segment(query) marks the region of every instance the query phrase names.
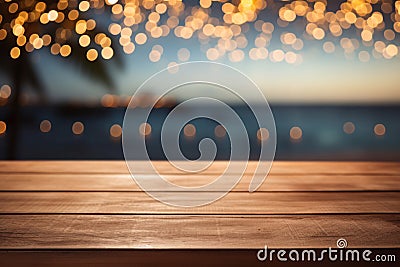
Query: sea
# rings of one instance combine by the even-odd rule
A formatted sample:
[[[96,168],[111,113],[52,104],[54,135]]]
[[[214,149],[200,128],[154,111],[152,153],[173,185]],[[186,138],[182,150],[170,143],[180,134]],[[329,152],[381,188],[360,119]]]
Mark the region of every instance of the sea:
[[[355,160],[372,161],[400,161],[400,106],[382,105],[272,105],[271,109],[275,120],[277,138],[275,160],[322,160],[345,161]],[[51,106],[28,106],[22,107],[17,136],[17,144],[13,149],[17,159],[26,160],[53,159],[124,159],[121,138],[118,134],[118,126],[122,126],[126,108],[82,107],[63,105],[53,105]],[[179,137],[179,147],[186,158],[194,160],[200,157],[199,144],[205,137],[213,140],[217,149],[215,160],[229,160],[231,156],[231,147],[230,138],[238,129],[233,128],[224,136],[215,136],[215,128],[218,124],[214,120],[199,118],[190,122],[195,128],[195,135],[187,137],[182,130]],[[159,108],[153,110],[147,122],[151,125],[151,133],[144,137],[147,148],[147,155],[140,152],[134,155],[135,159],[165,160],[166,158],[160,138],[164,120],[173,108]],[[248,106],[232,105],[232,109],[239,115],[247,130],[250,147],[249,160],[258,160],[262,143],[257,136],[259,126]],[[10,132],[8,128],[6,132],[0,135],[0,159],[10,158],[7,148],[10,144]],[[81,122],[85,127],[80,135],[72,133],[72,125],[76,122]],[[49,132],[40,131],[40,123],[46,119],[52,124]],[[9,111],[7,107],[1,107],[0,112],[0,120],[7,122]],[[110,133],[110,128],[115,124],[114,131],[114,137]],[[214,108],[205,106],[204,109]]]

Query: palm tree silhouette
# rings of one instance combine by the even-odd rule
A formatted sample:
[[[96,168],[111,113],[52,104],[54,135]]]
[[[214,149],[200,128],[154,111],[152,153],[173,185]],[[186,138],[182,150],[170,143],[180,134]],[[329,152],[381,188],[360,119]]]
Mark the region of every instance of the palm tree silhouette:
[[[7,157],[10,159],[16,159],[17,155],[16,151],[20,124],[20,99],[22,88],[26,85],[30,85],[36,92],[42,102],[46,103],[45,86],[41,80],[34,63],[31,54],[25,50],[23,45],[20,48],[20,53],[19,57],[14,59],[10,57],[10,52],[13,47],[17,47],[17,36],[13,35],[12,25],[16,23],[16,19],[24,12],[29,14],[36,11],[35,9],[38,1],[18,1],[16,12],[10,12],[10,6],[14,4],[13,8],[15,9],[15,2],[5,3],[1,0],[0,9],[0,27],[7,31],[7,35],[5,39],[0,42],[0,72],[4,74],[11,79],[13,88],[8,105],[10,106],[7,121],[8,128],[7,133],[9,137],[7,149]],[[24,34],[28,40],[31,34],[49,34],[54,41],[56,39],[57,29],[70,29],[71,37],[64,42],[71,46],[72,50],[71,54],[65,59],[68,63],[72,63],[79,67],[84,73],[100,82],[110,90],[114,88],[113,80],[107,69],[108,65],[105,60],[99,59],[91,62],[86,59],[87,48],[80,46],[78,41],[79,35],[74,32],[75,22],[79,20],[89,20],[87,13],[78,12],[78,17],[73,21],[66,19],[58,23],[54,22],[44,24],[40,22],[39,18],[25,21],[24,25]],[[121,50],[114,46],[115,40],[113,40],[111,46],[115,52],[113,58],[113,63],[118,66],[122,66]],[[97,25],[95,29],[84,32],[93,39],[97,34],[107,32]],[[46,10],[56,10],[58,1],[44,0],[40,1],[45,3]],[[58,12],[67,14],[63,16],[67,18],[69,10],[77,10],[75,5],[69,5]]]

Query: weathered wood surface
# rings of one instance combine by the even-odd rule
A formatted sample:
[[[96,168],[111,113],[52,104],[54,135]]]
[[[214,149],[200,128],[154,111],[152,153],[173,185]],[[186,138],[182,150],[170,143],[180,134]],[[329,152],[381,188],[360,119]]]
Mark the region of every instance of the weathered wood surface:
[[[206,255],[208,249],[255,250],[267,245],[272,248],[322,248],[335,247],[337,238],[346,238],[350,248],[400,248],[400,162],[274,162],[269,176],[256,193],[247,193],[248,187],[257,164],[250,161],[244,175],[236,187],[221,200],[205,206],[187,209],[168,206],[154,200],[140,190],[131,177],[124,161],[0,161],[0,262],[9,266],[13,259],[25,266],[31,257],[42,263],[43,253],[35,254],[29,251],[38,250],[63,257],[60,249],[66,253],[80,250],[94,253],[106,250],[129,249],[142,254],[135,263],[145,263],[145,252],[156,256],[158,249],[165,257],[165,250],[177,250],[170,255],[177,255],[181,249],[195,249]],[[153,163],[163,176],[173,183],[190,187],[207,184],[218,176],[226,166],[227,162],[216,162],[204,172],[189,174],[178,171],[166,162],[158,161]],[[154,175],[147,171],[137,161],[134,172],[148,179],[155,179]],[[186,193],[167,192],[172,199]],[[81,253],[77,253],[84,261],[89,262]],[[129,262],[129,257],[122,258]]]

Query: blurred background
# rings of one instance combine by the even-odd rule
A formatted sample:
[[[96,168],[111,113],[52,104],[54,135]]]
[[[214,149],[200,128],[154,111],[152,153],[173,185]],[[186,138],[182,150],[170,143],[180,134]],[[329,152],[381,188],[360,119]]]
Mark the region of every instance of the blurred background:
[[[204,0],[170,1],[152,0],[98,0],[84,1],[70,0],[48,1],[26,0],[18,1],[0,0],[0,159],[123,159],[121,140],[123,116],[128,104],[139,112],[148,107],[146,103],[160,95],[150,94],[131,97],[142,83],[153,74],[168,67],[173,71],[179,63],[202,60],[220,62],[236,68],[254,80],[266,96],[275,118],[277,137],[276,160],[400,160],[400,92],[398,71],[400,67],[400,1],[388,0],[304,1],[254,0],[218,1]],[[229,104],[244,121],[250,138],[251,158],[256,160],[261,142],[268,142],[268,130],[259,128],[248,108],[226,92],[207,87],[202,88],[188,86],[164,96],[155,106],[148,121],[142,123],[137,129],[146,141],[150,157],[155,160],[165,159],[160,142],[160,133],[163,121],[176,105],[199,94],[217,98]],[[204,137],[213,138],[218,148],[217,159],[229,159],[230,153],[229,135],[222,126],[211,120],[197,118],[184,127],[179,138],[183,154],[192,159],[199,157],[198,144]],[[255,106],[259,100],[254,96],[252,100]],[[137,155],[137,159],[145,159],[145,155]]]

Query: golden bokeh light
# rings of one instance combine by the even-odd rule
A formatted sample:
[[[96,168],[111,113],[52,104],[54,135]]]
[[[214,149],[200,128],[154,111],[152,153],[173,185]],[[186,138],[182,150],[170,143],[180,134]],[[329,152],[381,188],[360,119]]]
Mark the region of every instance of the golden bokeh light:
[[[280,62],[284,60],[285,56],[285,55],[284,51],[283,51],[279,49],[277,50],[275,50],[271,52],[270,57],[271,61],[274,62]]]
[[[139,130],[139,134],[146,137],[150,135],[151,135],[152,129],[151,125],[148,123],[142,123],[141,125],[140,123]]]
[[[327,41],[329,42],[325,42],[323,45],[323,48],[325,52],[331,54],[329,53],[334,53],[335,51],[335,44],[333,42]]]
[[[70,55],[71,51],[71,46],[69,45],[65,45],[61,46],[60,50],[60,54],[64,57],[66,57]]]
[[[194,137],[196,134],[196,127],[192,124],[189,124],[185,125],[185,126],[183,130],[184,135],[187,137]]]
[[[88,11],[90,7],[90,3],[87,1],[83,1],[79,3],[79,10],[83,12],[84,12]]]
[[[97,50],[93,49],[89,49],[86,54],[86,56],[89,61],[93,61],[97,59],[98,55],[98,54]]]
[[[370,60],[370,53],[369,55],[368,51],[360,51],[358,55],[358,57],[360,61],[366,63],[364,62],[369,62]]]
[[[127,54],[132,54],[134,52],[135,48],[135,47],[134,43],[130,42],[128,43],[124,46],[123,47],[123,51]]]
[[[189,60],[190,58],[190,51],[186,48],[181,48],[180,50],[179,48],[177,55],[179,60],[184,62]]]
[[[151,44],[156,39],[171,36],[186,40],[197,39],[208,60],[228,59],[232,62],[242,62],[246,56],[253,60],[264,60],[269,57],[272,62],[285,62],[291,64],[301,64],[306,45],[315,41],[326,40],[320,44],[324,53],[344,52],[344,57],[350,59],[357,58],[362,62],[369,62],[376,59],[394,59],[398,54],[398,33],[400,33],[400,1],[354,0],[343,1],[336,9],[328,8],[326,0],[292,1],[242,0],[226,1],[202,0],[189,4],[179,0],[161,1],[145,0],[141,1],[93,0],[74,1],[62,0],[53,3],[31,0],[22,2],[5,1],[5,6],[10,18],[0,15],[0,41],[5,40],[10,43],[10,57],[14,59],[19,58],[21,53],[30,52],[49,46],[51,54],[66,57],[73,53],[74,42],[78,41],[81,47],[92,47],[86,54],[86,59],[93,61],[99,56],[93,49],[99,52],[104,59],[110,59],[117,54],[111,44],[118,43],[126,54],[134,54],[137,45]],[[177,59],[182,62],[190,60],[190,51],[181,46],[178,50]],[[105,30],[100,30],[106,20],[98,17],[106,14],[106,10],[110,11],[111,19]],[[149,60],[159,63],[161,56],[153,49],[149,54]],[[275,27],[279,27],[280,47],[275,46]],[[266,16],[264,9],[277,11],[277,17]],[[256,34],[250,33],[253,28]],[[213,9],[219,9],[220,14]]]
[[[149,60],[152,62],[157,62],[161,59],[161,55],[160,51],[156,50],[152,50],[149,54]]]
[[[110,127],[110,136],[113,138],[120,138],[122,135],[122,128],[119,124],[115,124]]]
[[[87,35],[82,35],[79,39],[79,43],[82,47],[86,47],[89,46],[90,42],[91,41],[89,36]]]
[[[214,133],[216,137],[220,138],[224,138],[226,135],[226,131],[225,127],[224,127],[221,125],[217,125],[214,130]]]
[[[73,134],[78,135],[79,135],[83,134],[84,130],[84,124],[82,122],[76,121],[78,122],[74,122],[72,126],[72,130]]]
[[[48,14],[47,15],[49,21],[56,21],[58,17],[58,12],[55,10],[50,10]]]
[[[108,108],[112,107],[116,107],[118,105],[116,97],[112,96],[114,95],[109,94],[105,94],[101,99],[101,103],[103,107],[108,107]]]
[[[11,87],[9,85],[5,84],[0,87],[0,98],[6,99],[10,97],[12,92]]]
[[[396,45],[390,44],[383,50],[383,53],[384,57],[388,59],[392,58],[398,54],[398,47]]]
[[[372,32],[368,30],[364,30],[361,32],[361,36],[362,40],[367,42],[372,40],[373,36]]]
[[[179,65],[175,62],[170,62],[168,65],[168,69],[167,69],[169,73],[174,74],[178,73],[179,69]]]
[[[325,33],[323,29],[321,28],[316,28],[312,31],[312,35],[315,39],[320,40],[321,40],[325,37]]]
[[[117,0],[107,0],[105,1],[107,5],[113,5],[117,3],[119,1]]]
[[[167,10],[167,5],[163,3],[159,3],[161,4],[157,4],[155,9],[157,13],[162,14],[164,14]]]
[[[52,127],[52,125],[50,121],[48,120],[45,120],[41,121],[41,122],[39,127],[41,132],[46,133],[50,132]]]
[[[61,48],[60,44],[56,43],[52,45],[50,50],[53,55],[57,55],[60,51]]]
[[[111,59],[113,56],[114,52],[112,48],[110,47],[104,47],[101,52],[102,57],[107,60],[107,59]]]
[[[87,24],[85,20],[79,20],[76,24],[75,29],[76,33],[81,34],[85,33],[87,29]]]
[[[386,132],[386,127],[382,124],[376,124],[374,127],[374,132],[376,136],[384,136]]]
[[[4,134],[6,132],[7,126],[5,122],[4,121],[0,121],[0,135]]]
[[[268,130],[265,128],[259,128],[261,129],[257,130],[257,139],[260,141],[264,141],[268,140],[270,135]]]
[[[142,45],[146,43],[147,39],[147,38],[146,34],[142,33],[138,33],[135,37],[135,42],[140,45]]]
[[[218,50],[214,48],[211,48],[207,50],[206,55],[209,60],[213,60],[214,61],[218,59],[219,57],[219,52]]]
[[[115,23],[111,23],[113,24],[110,24],[108,29],[111,34],[116,35],[120,34],[122,29],[121,26],[121,25]]]
[[[355,131],[355,127],[354,123],[350,122],[347,122],[343,124],[343,131],[347,134],[353,134]]]
[[[20,49],[18,47],[14,47],[10,50],[10,54],[11,58],[15,59],[19,57],[20,55]]]
[[[300,140],[302,137],[303,133],[301,128],[296,126],[290,129],[290,139],[296,141]]]

